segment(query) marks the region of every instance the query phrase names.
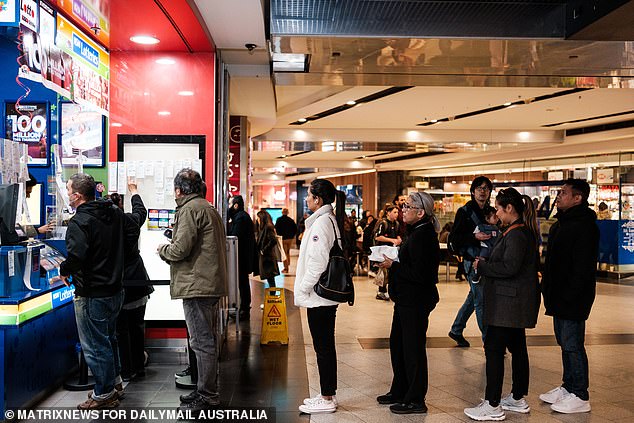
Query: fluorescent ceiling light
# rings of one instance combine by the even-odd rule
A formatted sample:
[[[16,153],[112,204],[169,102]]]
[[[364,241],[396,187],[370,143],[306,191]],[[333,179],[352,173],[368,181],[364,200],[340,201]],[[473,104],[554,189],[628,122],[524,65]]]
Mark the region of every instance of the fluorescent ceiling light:
[[[308,72],[308,67],[309,55],[303,54],[281,53],[272,53],[273,71],[286,72]]]
[[[158,64],[165,65],[172,65],[176,63],[177,62],[173,59],[169,58],[161,58],[154,61]]]
[[[183,96],[193,96],[194,94],[194,92],[192,91],[180,91],[179,90],[178,95]]]
[[[307,119],[305,118],[300,118],[299,117],[298,122],[302,122],[303,123],[307,121]]]
[[[171,112],[167,111],[160,111],[159,110],[158,115],[162,116],[166,116],[171,115]]]
[[[110,125],[113,127],[122,127],[122,124],[120,123],[114,122]]]
[[[157,38],[152,36],[146,35],[138,35],[130,37],[130,41],[131,41],[138,44],[147,45],[154,45],[159,43],[161,41]]]
[[[356,101],[352,100],[348,101],[347,100],[346,104],[351,106],[356,105]]]

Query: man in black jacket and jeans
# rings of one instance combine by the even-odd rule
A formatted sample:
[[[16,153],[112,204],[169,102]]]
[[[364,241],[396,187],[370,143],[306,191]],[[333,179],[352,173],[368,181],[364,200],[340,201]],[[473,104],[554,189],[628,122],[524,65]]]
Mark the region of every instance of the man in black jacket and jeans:
[[[230,222],[227,235],[238,237],[238,260],[239,264],[238,277],[240,297],[240,318],[248,319],[250,317],[251,295],[251,290],[248,276],[253,270],[255,263],[255,244],[254,225],[252,220],[248,213],[244,210],[244,201],[242,195],[238,195],[231,198],[229,212]]]
[[[283,247],[286,257],[283,263],[284,267],[282,273],[289,273],[290,257],[290,249],[294,240],[297,230],[297,226],[294,220],[288,216],[289,211],[288,208],[282,208],[282,215],[275,221],[275,228],[277,235],[282,236],[283,243]]]
[[[479,176],[473,180],[470,188],[471,200],[457,211],[453,228],[447,240],[454,250],[463,253],[463,263],[470,290],[466,299],[458,312],[448,335],[461,347],[470,347],[469,342],[463,337],[463,331],[471,315],[475,311],[478,326],[484,339],[486,332],[486,328],[483,324],[483,292],[482,285],[473,281],[473,274],[470,269],[475,258],[466,254],[467,248],[471,246],[479,248],[480,242],[488,239],[492,236],[482,232],[473,233],[478,224],[486,222],[483,212],[484,207],[489,204],[492,187],[491,181],[486,176]]]
[[[587,201],[590,190],[588,183],[578,179],[567,179],[557,198],[557,222],[550,228],[542,285],[544,301],[547,315],[553,316],[554,330],[557,341],[562,350],[563,372],[563,385],[541,395],[539,399],[551,404],[551,409],[561,413],[581,413],[590,411],[589,395],[588,360],[584,345],[585,323],[589,316],[596,292],[596,267],[598,255],[599,231],[596,222],[596,213],[590,209]]]
[[[60,266],[60,279],[68,286],[75,285],[74,306],[79,337],[86,361],[95,378],[95,387],[88,400],[78,405],[78,409],[90,409],[111,408],[119,405],[119,391],[122,392],[119,357],[116,345],[115,330],[117,318],[121,309],[124,297],[122,286],[124,266],[124,213],[109,201],[95,200],[95,181],[89,174],[75,174],[68,180],[67,187],[70,206],[76,209],[76,213],[69,222],[66,234],[67,258]]]

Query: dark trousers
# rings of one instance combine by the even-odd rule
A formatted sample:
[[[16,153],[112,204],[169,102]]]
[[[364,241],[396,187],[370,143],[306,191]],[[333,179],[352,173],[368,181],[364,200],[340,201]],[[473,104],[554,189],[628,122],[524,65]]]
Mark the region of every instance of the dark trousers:
[[[307,317],[309,327],[313,341],[313,346],[316,353],[320,382],[321,396],[331,396],[336,394],[337,384],[337,361],[335,343],[335,322],[337,305],[332,306],[327,306],[307,308]]]
[[[240,310],[244,311],[249,312],[251,305],[251,290],[248,273],[243,271],[239,271],[238,280],[239,284],[240,304]]]
[[[428,366],[426,352],[426,333],[429,321],[429,315],[431,311],[419,306],[404,306],[395,304],[390,337],[390,352],[393,375],[393,379],[390,391],[395,398],[400,399],[404,403],[410,403],[423,404],[428,388]]]
[[[588,391],[589,383],[588,360],[584,345],[585,333],[585,321],[568,320],[554,317],[554,331],[557,341],[560,346],[562,351],[563,373],[563,386],[567,391],[572,393],[583,400],[589,400],[589,396]]]
[[[511,328],[489,325],[487,328],[487,334],[485,340],[486,370],[487,383],[486,387],[485,398],[493,406],[497,406],[500,401],[502,393],[504,374],[504,355],[507,347],[512,356],[512,394],[515,399],[519,399],[528,394],[529,380],[529,363],[525,332],[525,328]]]
[[[122,376],[130,376],[135,373],[143,373],[145,357],[144,354],[145,330],[145,325],[144,318],[146,306],[144,305],[133,309],[121,309],[117,322],[117,336],[119,352],[121,364],[121,372]]]

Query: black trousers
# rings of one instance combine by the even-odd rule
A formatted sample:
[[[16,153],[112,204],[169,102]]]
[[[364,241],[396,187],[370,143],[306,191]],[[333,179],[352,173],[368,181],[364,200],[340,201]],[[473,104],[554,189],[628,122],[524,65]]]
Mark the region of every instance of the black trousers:
[[[320,382],[321,396],[331,396],[336,394],[337,384],[337,361],[335,343],[335,319],[338,305],[333,306],[327,306],[307,308],[307,316],[309,328],[312,336],[314,349],[316,353]]]
[[[240,310],[248,312],[250,311],[251,303],[251,290],[248,273],[243,271],[239,271],[238,280],[239,284],[240,304]]]
[[[394,397],[407,404],[412,403],[423,404],[428,388],[428,366],[426,352],[426,333],[429,321],[429,315],[431,311],[419,306],[404,306],[395,304],[390,337],[390,352],[393,375],[393,379],[390,391]]]
[[[144,357],[145,325],[144,318],[146,306],[145,305],[129,310],[121,309],[117,322],[117,337],[121,366],[121,374],[127,376],[136,373],[140,373],[144,371]]]
[[[525,332],[525,328],[509,328],[489,325],[485,339],[486,371],[487,383],[486,387],[485,398],[493,406],[497,406],[500,401],[502,393],[504,374],[504,355],[507,348],[512,356],[512,394],[515,399],[519,399],[528,394],[529,380],[529,363]]]

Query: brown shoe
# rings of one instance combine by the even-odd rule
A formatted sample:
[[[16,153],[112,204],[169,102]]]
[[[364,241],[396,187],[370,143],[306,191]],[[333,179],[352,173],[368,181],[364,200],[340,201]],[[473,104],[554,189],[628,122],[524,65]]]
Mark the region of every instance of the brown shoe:
[[[117,398],[117,399],[122,400],[125,396],[125,391],[123,386],[122,383],[119,383],[114,386],[116,392]],[[92,389],[88,394],[88,399],[91,399],[93,395],[94,391]]]
[[[97,409],[114,408],[119,406],[120,404],[118,399],[118,395],[116,393],[110,397],[104,400],[98,400],[91,398],[87,399],[86,401],[82,403],[77,406],[78,409]]]

